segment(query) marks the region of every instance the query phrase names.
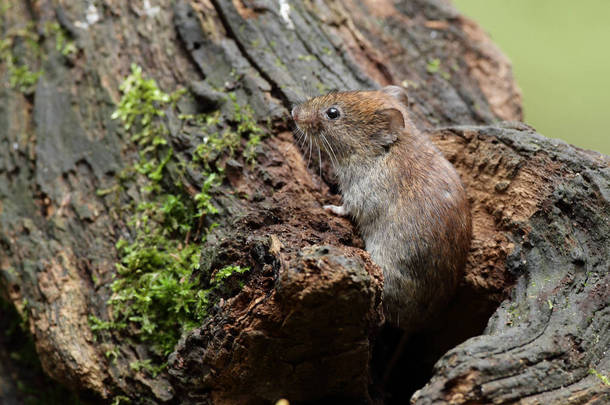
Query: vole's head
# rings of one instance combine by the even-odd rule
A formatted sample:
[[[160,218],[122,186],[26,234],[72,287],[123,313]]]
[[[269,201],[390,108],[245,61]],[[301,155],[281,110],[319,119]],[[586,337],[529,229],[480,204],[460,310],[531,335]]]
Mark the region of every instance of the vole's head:
[[[412,129],[412,125],[408,119],[406,109],[408,101],[405,89],[397,86],[387,86],[380,90],[368,91],[333,92],[323,96],[313,98],[292,109],[292,116],[299,131],[312,138],[319,146],[324,148],[340,164],[373,157],[386,152],[398,140],[400,135],[406,129]]]

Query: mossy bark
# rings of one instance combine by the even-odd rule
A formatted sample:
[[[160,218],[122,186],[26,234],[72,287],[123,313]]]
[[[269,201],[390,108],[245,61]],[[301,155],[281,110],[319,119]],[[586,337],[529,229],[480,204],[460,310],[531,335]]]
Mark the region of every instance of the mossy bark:
[[[301,2],[203,0],[166,2],[42,1],[2,2],[1,27],[3,38],[0,101],[0,288],[26,321],[45,372],[89,401],[107,403],[128,398],[139,403],[268,403],[284,396],[296,403],[331,399],[365,402],[395,401],[427,383],[414,397],[414,403],[603,403],[610,398],[603,377],[610,373],[608,261],[610,254],[610,173],[608,157],[550,140],[519,124],[498,124],[522,119],[520,97],[507,60],[474,23],[464,18],[445,0]],[[380,339],[382,280],[350,221],[326,213],[321,205],[339,201],[331,170],[300,150],[291,134],[287,112],[292,104],[320,91],[371,88],[392,83],[408,86],[416,125],[428,133],[459,171],[470,195],[474,220],[474,237],[466,275],[456,298],[444,316],[444,328],[413,340],[397,370],[420,375],[415,385],[403,383],[399,374],[384,388],[371,382],[377,366],[373,344]],[[129,366],[150,356],[147,346],[116,332],[99,336],[91,332],[88,315],[109,319],[108,297],[119,257],[114,244],[131,231],[114,198],[96,191],[117,187],[117,175],[139,158],[120,122],[110,118],[121,97],[119,85],[135,62],[167,92],[187,87],[197,102],[180,105],[181,112],[217,109],[229,115],[225,94],[232,91],[241,105],[249,105],[260,124],[271,134],[261,142],[254,165],[240,155],[223,160],[224,182],[214,193],[213,203],[221,213],[207,220],[219,223],[202,246],[202,273],[233,264],[251,267],[241,292],[218,302],[204,325],[184,335],[170,359],[169,368],[156,376]],[[175,114],[163,119],[175,156],[190,161],[196,129],[186,137]],[[196,192],[202,188],[203,175],[191,166],[181,174],[169,163],[170,182]],[[6,362],[0,370],[2,392],[16,392],[7,378],[17,363]],[[28,79],[10,66],[24,66],[40,75],[32,87]],[[423,381],[417,366],[427,367],[449,349]],[[144,198],[137,184],[125,191],[135,203]],[[1,348],[0,358],[11,359]]]

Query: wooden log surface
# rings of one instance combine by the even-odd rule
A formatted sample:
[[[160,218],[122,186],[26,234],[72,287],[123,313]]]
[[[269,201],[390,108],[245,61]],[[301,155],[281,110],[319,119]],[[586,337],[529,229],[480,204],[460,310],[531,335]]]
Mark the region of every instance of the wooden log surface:
[[[0,294],[22,314],[45,372],[87,401],[105,403],[270,403],[284,396],[295,403],[329,400],[396,403],[420,388],[411,401],[417,404],[456,403],[604,403],[610,400],[607,377],[610,372],[608,286],[610,172],[607,157],[543,137],[525,125],[501,122],[522,120],[520,96],[508,61],[480,29],[443,0],[355,1],[178,0],[174,2],[56,1],[3,2],[0,77]],[[382,278],[349,220],[333,217],[321,205],[339,200],[332,172],[293,139],[287,112],[293,103],[328,90],[372,88],[392,83],[408,87],[416,125],[428,134],[458,170],[470,196],[474,221],[474,237],[464,280],[445,317],[445,328],[413,340],[388,387],[374,385],[380,335]],[[218,213],[206,216],[204,226],[218,225],[202,238],[188,232],[180,251],[196,242],[202,253],[198,274],[202,290],[224,265],[248,266],[250,271],[236,280],[244,284],[216,301],[205,320],[184,335],[159,373],[135,366],[154,358],[149,343],[135,339],[134,329],[94,332],[90,316],[112,321],[112,285],[123,256],[116,242],[137,239],[131,210],[120,208],[149,201],[141,175],[120,194],[99,192],[120,185],[126,168],[143,164],[131,134],[113,114],[125,93],[119,88],[134,63],[166,93],[185,87],[188,95],[153,118],[172,153],[158,185],[162,190],[203,190],[205,163],[190,166],[198,146],[207,142],[198,122],[180,117],[219,110],[218,127],[243,134],[235,149],[247,149],[247,130],[240,131],[233,102],[249,110],[266,135],[255,150],[255,160],[225,150],[213,159],[224,179],[210,194]],[[19,389],[9,377],[20,365],[0,346],[0,394],[19,402]],[[432,370],[426,370],[448,349]]]

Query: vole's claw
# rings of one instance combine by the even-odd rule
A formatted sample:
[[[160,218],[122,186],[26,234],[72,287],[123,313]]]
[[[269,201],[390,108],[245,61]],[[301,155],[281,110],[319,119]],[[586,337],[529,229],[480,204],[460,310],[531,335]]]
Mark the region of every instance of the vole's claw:
[[[324,209],[333,213],[336,215],[341,216],[345,216],[348,214],[347,213],[344,206],[328,205],[324,205],[323,207]]]

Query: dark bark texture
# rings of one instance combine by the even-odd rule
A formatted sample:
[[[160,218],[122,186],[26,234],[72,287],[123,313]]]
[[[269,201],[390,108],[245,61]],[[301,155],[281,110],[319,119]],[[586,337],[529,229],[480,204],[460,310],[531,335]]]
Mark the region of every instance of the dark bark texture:
[[[332,1],[216,0],[136,1],[32,0],[1,3],[0,135],[0,295],[18,311],[32,337],[44,372],[88,402],[263,404],[286,398],[293,403],[406,403],[409,397],[414,404],[602,404],[610,402],[610,274],[610,158],[541,136],[522,123],[520,94],[512,77],[510,64],[475,23],[459,15],[445,0],[350,0]],[[195,102],[178,104],[182,112],[229,108],[222,95],[230,90],[269,133],[259,146],[253,165],[240,155],[222,160],[225,178],[213,193],[217,225],[202,244],[202,269],[213,271],[231,263],[251,267],[240,290],[219,300],[201,326],[185,334],[169,357],[168,367],[158,375],[130,366],[149,357],[147,346],[119,333],[93,334],[88,315],[109,319],[108,299],[119,256],[115,242],[130,235],[130,223],[109,197],[95,191],[114,187],[121,169],[133,165],[139,155],[119,121],[110,118],[121,98],[119,86],[134,62],[166,92],[187,87]],[[469,194],[474,220],[474,236],[465,276],[438,329],[412,338],[386,385],[377,383],[388,356],[384,347],[381,270],[371,261],[350,221],[327,214],[321,205],[340,201],[331,170],[293,140],[287,113],[293,103],[329,90],[367,89],[398,83],[408,88],[416,125],[428,134],[458,170]],[[22,364],[14,360],[10,345],[0,346],[0,402],[19,403],[24,398],[14,378]],[[189,160],[199,141],[169,112],[161,119],[169,129],[166,138],[177,159]],[[203,173],[190,169],[181,177],[168,163],[168,184],[180,183],[186,190],[201,190]],[[134,185],[126,192],[134,203],[144,200],[144,191]],[[23,77],[22,65],[40,77]],[[2,318],[13,311],[0,306]]]

